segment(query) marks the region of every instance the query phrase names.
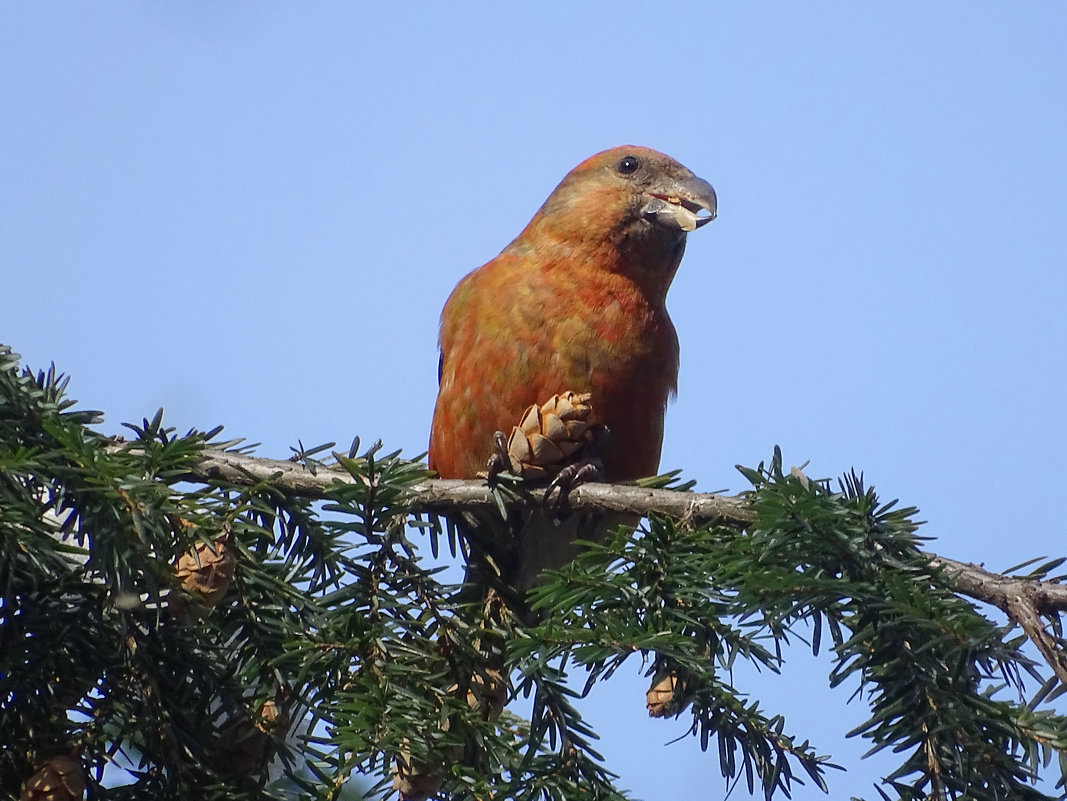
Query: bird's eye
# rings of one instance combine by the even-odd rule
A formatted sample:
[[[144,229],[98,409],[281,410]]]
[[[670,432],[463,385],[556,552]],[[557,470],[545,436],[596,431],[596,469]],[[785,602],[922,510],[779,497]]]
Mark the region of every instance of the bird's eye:
[[[622,158],[617,165],[617,169],[620,174],[629,175],[635,172],[640,166],[639,160],[634,155],[627,155]]]

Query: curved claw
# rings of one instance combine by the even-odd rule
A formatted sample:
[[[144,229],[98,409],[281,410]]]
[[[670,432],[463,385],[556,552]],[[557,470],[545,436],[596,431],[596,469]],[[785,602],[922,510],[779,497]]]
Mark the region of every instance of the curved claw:
[[[497,476],[501,473],[511,468],[511,463],[507,447],[507,439],[505,435],[502,431],[495,431],[493,439],[494,447],[494,451],[487,461],[486,469],[488,476],[488,483],[492,486]]]
[[[571,491],[582,484],[600,481],[604,480],[604,470],[602,461],[595,457],[586,458],[565,466],[560,471],[550,483],[542,500],[542,507],[551,509],[554,521],[558,522],[566,516],[569,495]],[[552,497],[557,489],[559,491],[555,498]]]

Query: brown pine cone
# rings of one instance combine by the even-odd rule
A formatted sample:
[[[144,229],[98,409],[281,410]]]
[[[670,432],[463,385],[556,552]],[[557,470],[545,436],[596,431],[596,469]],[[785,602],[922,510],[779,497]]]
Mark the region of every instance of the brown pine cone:
[[[651,685],[646,693],[646,707],[650,717],[664,717],[676,714],[686,705],[685,692],[685,682],[674,669],[665,668],[658,671],[654,677]]]
[[[448,770],[448,763],[457,762],[462,756],[462,750],[452,750],[442,755],[443,761],[435,764],[421,764],[412,759],[409,753],[400,754],[393,766],[393,786],[398,792],[402,801],[425,801],[438,793]],[[498,718],[506,704],[509,686],[499,669],[487,668],[472,675],[470,685],[467,691],[467,703],[471,708],[479,711],[485,719],[492,721]],[[448,730],[451,721],[446,721],[441,728]],[[450,692],[458,692],[458,685],[452,685]]]
[[[411,760],[408,755],[400,755],[393,766],[393,788],[398,791],[399,796],[402,801],[424,801],[437,794],[443,783],[447,771],[443,764],[428,766],[419,764]]]
[[[248,775],[260,770],[271,756],[270,750],[274,739],[283,740],[291,722],[287,709],[272,699],[268,699],[259,706],[257,715],[239,714],[220,730],[213,762],[218,772],[225,776]],[[283,694],[279,692],[277,697],[281,698]]]
[[[507,442],[507,448],[511,472],[523,478],[540,478],[552,476],[562,468],[567,460],[593,437],[590,430],[592,411],[591,394],[568,391],[555,395],[540,406],[532,405],[525,411],[519,425],[514,427]]]
[[[20,797],[20,801],[74,801],[83,797],[87,784],[84,770],[80,762],[74,758],[64,755],[58,755],[47,761],[26,783]]]
[[[200,595],[208,606],[215,606],[226,593],[233,578],[236,559],[233,550],[224,539],[220,538],[211,543],[197,542],[192,551],[183,555],[178,561],[175,569],[176,575],[185,590]]]

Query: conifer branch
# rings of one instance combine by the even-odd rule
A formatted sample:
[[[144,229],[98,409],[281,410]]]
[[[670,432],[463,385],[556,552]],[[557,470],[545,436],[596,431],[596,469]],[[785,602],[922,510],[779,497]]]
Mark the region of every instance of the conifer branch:
[[[712,521],[723,525],[743,528],[754,520],[753,512],[742,498],[706,493],[691,493],[618,484],[589,483],[574,489],[569,496],[571,508],[631,513],[642,516],[653,513],[689,521]],[[336,467],[319,465],[312,469],[292,460],[283,461],[206,448],[192,466],[190,478],[196,480],[217,479],[238,484],[253,484],[265,481],[287,494],[314,499],[322,498],[335,482],[350,483],[354,481],[350,474]],[[433,479],[411,486],[413,499],[409,509],[414,513],[439,513],[496,509],[497,502],[486,481]]]
[[[1041,617],[1067,610],[1067,586],[1057,582],[994,573],[980,566],[929,553],[932,564],[943,569],[958,593],[997,607],[1019,624],[1033,641],[1063,683],[1067,683],[1067,657],[1044,628]],[[744,497],[637,487],[631,485],[590,483],[577,487],[570,495],[570,507],[577,509],[624,512],[642,516],[658,514],[695,523],[711,522],[741,530],[753,522],[754,514]],[[207,449],[196,460],[190,472],[191,479],[219,479],[240,484],[266,481],[285,493],[308,498],[322,498],[334,482],[352,483],[353,477],[339,468],[320,464],[312,468],[292,460],[281,461],[228,451]],[[497,501],[484,480],[433,480],[421,482],[411,487],[412,501],[409,508],[412,513],[441,513],[495,509]]]
[[[1067,587],[1057,582],[1007,576],[987,571],[981,566],[931,554],[931,562],[942,568],[952,581],[954,588],[960,593],[997,607],[1022,628],[1062,683],[1067,684],[1067,655],[1045,628],[1042,616],[1050,616],[1067,609]]]

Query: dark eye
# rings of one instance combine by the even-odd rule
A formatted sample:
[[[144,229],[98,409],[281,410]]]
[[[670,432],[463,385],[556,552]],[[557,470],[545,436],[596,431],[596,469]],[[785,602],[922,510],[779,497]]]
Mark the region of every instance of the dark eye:
[[[634,155],[627,155],[622,158],[617,165],[617,169],[620,174],[629,175],[635,172],[640,166],[640,161]]]

